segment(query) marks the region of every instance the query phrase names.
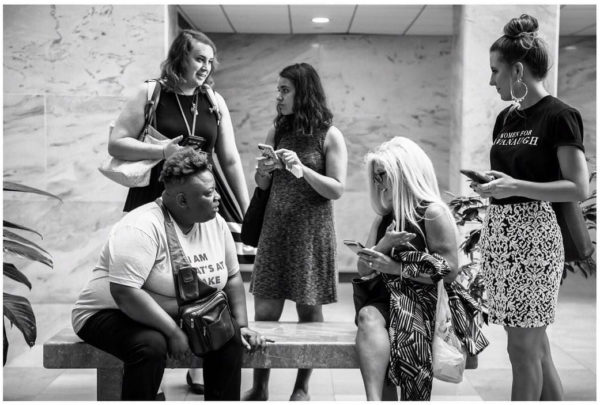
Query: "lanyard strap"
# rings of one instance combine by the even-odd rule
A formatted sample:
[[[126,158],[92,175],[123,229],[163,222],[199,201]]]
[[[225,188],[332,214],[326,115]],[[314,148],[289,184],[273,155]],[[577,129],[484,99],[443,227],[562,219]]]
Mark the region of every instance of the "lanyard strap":
[[[198,104],[198,94],[196,91],[195,96],[195,100],[193,103],[192,109],[193,119],[192,127],[191,131],[185,114],[181,104],[177,93],[175,93],[175,95],[178,105],[186,126],[188,133],[189,136],[193,136],[195,134],[196,118],[198,114],[197,108]]]
[[[192,267],[184,253],[179,240],[177,236],[173,221],[161,198],[160,197],[155,200],[155,202],[162,210],[164,216],[164,220],[167,242],[171,264],[172,271],[177,302],[179,307],[181,307],[183,303],[178,286],[179,281],[178,277],[179,269],[182,267]],[[200,293],[200,297],[207,296],[217,290],[198,278]]]

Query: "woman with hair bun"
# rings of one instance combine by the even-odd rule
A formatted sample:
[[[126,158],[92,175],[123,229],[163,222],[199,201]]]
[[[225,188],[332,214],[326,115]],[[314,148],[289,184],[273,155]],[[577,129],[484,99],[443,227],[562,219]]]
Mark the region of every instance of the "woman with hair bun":
[[[507,349],[512,366],[513,378],[511,400],[562,400],[563,388],[552,358],[546,329],[554,320],[560,282],[564,264],[564,251],[561,233],[550,202],[579,201],[588,197],[588,171],[584,154],[582,117],[578,111],[550,94],[542,85],[549,68],[549,58],[545,43],[538,35],[538,22],[536,18],[525,14],[511,20],[504,26],[504,34],[493,43],[490,49],[491,85],[496,88],[502,100],[515,102],[498,115],[493,131],[493,143],[490,153],[491,170],[485,173],[494,179],[486,184],[470,184],[480,196],[490,199],[490,205],[483,224],[480,245],[482,256],[482,268],[488,296],[490,322],[503,325],[508,335]]]

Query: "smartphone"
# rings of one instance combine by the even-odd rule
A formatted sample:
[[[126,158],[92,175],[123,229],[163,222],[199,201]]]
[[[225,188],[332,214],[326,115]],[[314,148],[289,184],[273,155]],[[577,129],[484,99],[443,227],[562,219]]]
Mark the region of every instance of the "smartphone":
[[[471,170],[461,169],[460,172],[464,175],[466,176],[473,181],[479,184],[484,184],[489,182],[493,180],[493,179],[486,175],[482,173],[475,171]]]
[[[206,143],[207,142],[205,138],[192,135],[188,135],[188,136],[183,138],[183,139],[180,143],[181,146],[190,146],[194,148],[194,149],[198,149],[202,150]]]
[[[259,143],[258,146],[259,150],[262,152],[263,156],[269,158],[275,162],[279,162],[279,158],[276,154],[272,146],[271,145],[263,144]]]
[[[343,243],[348,247],[355,253],[358,254],[359,251],[365,247],[360,243],[360,242],[352,240],[344,240]]]

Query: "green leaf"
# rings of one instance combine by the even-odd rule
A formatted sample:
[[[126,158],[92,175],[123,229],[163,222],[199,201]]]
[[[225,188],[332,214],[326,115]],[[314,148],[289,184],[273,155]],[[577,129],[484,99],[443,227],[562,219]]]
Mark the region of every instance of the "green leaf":
[[[4,181],[3,188],[4,191],[8,191],[21,192],[31,193],[43,195],[60,200],[62,203],[62,199],[59,197],[46,191],[31,187],[12,182],[8,181]]]
[[[26,298],[6,293],[3,293],[3,300],[4,316],[10,320],[12,325],[16,325],[23,335],[27,344],[31,347],[34,345],[37,337],[36,320],[30,303]]]
[[[26,276],[19,270],[18,270],[14,264],[5,262],[3,265],[3,271],[4,275],[12,279],[25,285],[31,290],[32,286],[30,282]]]
[[[42,263],[52,268],[53,264],[51,257],[48,255],[44,255],[43,253],[36,249],[18,242],[9,240],[4,240],[3,248],[4,252],[10,252],[15,254],[29,259],[35,261]]]
[[[11,241],[19,242],[23,244],[37,249],[41,251],[47,255],[49,255],[49,254],[45,249],[31,241],[13,232],[6,229],[3,230],[3,235],[5,238],[5,240],[13,240]]]
[[[43,236],[38,232],[30,228],[25,227],[20,225],[9,222],[10,221],[3,220],[3,226],[5,227],[18,229],[28,231],[36,234],[40,236],[41,239],[43,239]]]

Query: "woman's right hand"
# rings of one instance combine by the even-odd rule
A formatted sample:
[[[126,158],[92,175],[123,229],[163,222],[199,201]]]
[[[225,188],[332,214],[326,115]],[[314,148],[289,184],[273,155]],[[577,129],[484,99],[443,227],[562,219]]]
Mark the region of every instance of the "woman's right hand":
[[[264,176],[268,176],[274,171],[280,168],[278,164],[271,159],[267,157],[262,156],[257,158],[257,170],[260,175]]]
[[[179,143],[183,138],[183,135],[178,136],[167,143],[163,145],[163,153],[165,160],[173,154],[185,148],[185,146],[180,146]]]
[[[387,227],[385,235],[380,240],[377,244],[374,249],[375,250],[385,255],[389,256],[393,247],[406,244],[410,242],[416,235],[413,233],[402,231],[399,232],[394,230],[395,226],[395,221],[391,221],[393,222]]]
[[[179,327],[175,327],[172,332],[168,337],[167,335],[168,351],[170,356],[178,360],[183,360],[189,350],[189,343],[187,335]]]

